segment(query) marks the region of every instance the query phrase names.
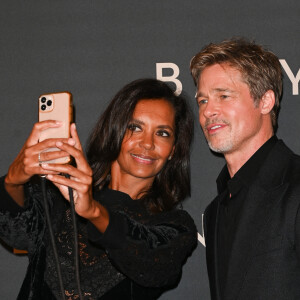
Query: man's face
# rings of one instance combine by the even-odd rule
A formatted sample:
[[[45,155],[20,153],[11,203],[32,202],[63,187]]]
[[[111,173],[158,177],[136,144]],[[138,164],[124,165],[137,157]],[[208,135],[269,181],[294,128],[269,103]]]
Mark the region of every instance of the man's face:
[[[250,151],[258,145],[262,127],[261,100],[258,105],[255,105],[247,84],[243,82],[241,74],[238,70],[226,64],[215,64],[204,69],[200,77],[198,82],[197,101],[199,105],[199,121],[210,148],[214,151],[225,154],[231,154],[237,152]]]

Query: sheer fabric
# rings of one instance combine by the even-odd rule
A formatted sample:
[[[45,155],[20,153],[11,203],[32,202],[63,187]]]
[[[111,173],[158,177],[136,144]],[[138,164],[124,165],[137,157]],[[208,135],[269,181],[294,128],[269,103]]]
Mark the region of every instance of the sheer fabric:
[[[183,263],[196,245],[196,229],[193,221],[186,211],[178,210],[156,214],[151,214],[139,200],[132,200],[128,195],[121,192],[106,189],[94,193],[94,198],[106,207],[110,216],[110,222],[106,232],[102,235],[89,221],[77,216],[80,263],[80,272],[82,293],[85,299],[110,299],[104,295],[113,294],[115,289],[121,288],[133,299],[139,299],[143,293],[151,299],[156,299],[161,292],[177,283],[180,277],[181,269]],[[6,204],[13,200],[5,193],[2,177],[0,195],[1,199],[0,210],[0,228],[1,238],[13,247],[28,250],[29,264],[26,277],[20,292],[19,299],[38,299],[47,294],[48,299],[53,299],[49,295],[49,290],[59,299],[59,289],[53,253],[50,243],[49,234],[45,224],[40,185],[31,183],[26,186],[26,204],[24,208],[10,208],[8,213]],[[78,292],[75,286],[73,228],[70,213],[69,204],[52,185],[48,184],[48,196],[56,242],[64,283],[66,300],[78,299]]]

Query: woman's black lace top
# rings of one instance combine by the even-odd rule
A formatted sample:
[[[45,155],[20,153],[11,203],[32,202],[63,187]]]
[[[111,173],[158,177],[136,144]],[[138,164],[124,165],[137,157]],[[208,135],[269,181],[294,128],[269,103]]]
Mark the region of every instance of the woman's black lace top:
[[[183,210],[176,210],[155,214],[151,214],[145,207],[141,201],[131,199],[127,194],[108,189],[94,193],[94,198],[107,208],[110,218],[107,230],[102,234],[87,220],[77,216],[78,226],[78,237],[80,261],[80,276],[82,293],[85,299],[118,299],[118,293],[122,293],[122,299],[156,299],[162,291],[175,285],[179,280],[182,266],[186,259],[190,255],[196,244],[197,231],[193,221],[189,214]],[[4,177],[0,183],[0,237],[12,247],[28,250],[29,266],[18,299],[51,299],[60,298],[60,292],[53,252],[50,243],[49,233],[45,223],[41,189],[39,183],[30,183],[26,185],[26,202],[24,208],[17,205],[6,192],[4,186]],[[73,227],[70,212],[69,204],[53,186],[50,182],[47,186],[48,201],[50,207],[52,224],[55,234],[55,239],[61,267],[66,299],[78,299],[78,293],[75,282],[74,261],[74,244]]]

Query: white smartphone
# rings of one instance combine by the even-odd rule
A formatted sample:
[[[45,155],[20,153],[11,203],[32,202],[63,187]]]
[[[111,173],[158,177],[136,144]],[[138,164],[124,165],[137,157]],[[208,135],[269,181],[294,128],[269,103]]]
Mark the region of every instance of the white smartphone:
[[[73,120],[73,114],[72,97],[71,93],[67,92],[61,92],[59,93],[54,93],[44,94],[39,97],[39,121],[50,120],[56,120],[62,122],[62,126],[55,128],[50,128],[43,131],[42,132],[39,140],[40,142],[46,139],[53,138],[70,138],[70,125]],[[46,162],[48,163],[56,163],[65,164],[70,162],[71,158],[69,157],[65,157],[56,159],[52,160]],[[50,148],[45,151],[58,151],[58,148]]]

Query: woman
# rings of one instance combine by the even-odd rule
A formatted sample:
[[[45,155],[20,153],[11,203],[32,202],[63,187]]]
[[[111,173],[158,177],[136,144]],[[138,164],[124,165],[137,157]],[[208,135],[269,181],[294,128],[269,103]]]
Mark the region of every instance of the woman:
[[[80,276],[82,299],[157,299],[162,292],[177,283],[180,276],[182,265],[196,244],[196,229],[193,221],[186,211],[174,209],[190,192],[189,163],[189,150],[193,133],[193,117],[184,99],[174,95],[172,91],[165,83],[152,79],[143,79],[132,82],[119,91],[99,120],[90,138],[86,161],[74,123],[71,127],[71,138],[66,140],[51,139],[38,143],[39,133],[47,128],[61,126],[56,121],[46,121],[35,124],[32,132],[18,156],[10,167],[5,179],[2,178],[0,231],[3,239],[14,247],[28,250],[29,265],[26,277],[19,295],[19,299],[52,299],[61,297],[60,289],[55,266],[55,261],[41,203],[41,195],[40,184],[34,182],[36,175],[46,175],[48,182],[52,181],[58,190],[49,183],[47,189],[53,227],[64,287],[64,296],[68,299],[78,299],[78,290],[75,283],[73,255],[73,227],[70,216],[70,204],[62,198],[69,200],[68,186],[73,189],[75,208],[78,218],[78,242],[80,261]],[[75,165],[47,164],[47,161],[68,155],[74,157]],[[62,151],[44,152],[47,148],[58,147]],[[67,178],[61,174],[69,174]]]

